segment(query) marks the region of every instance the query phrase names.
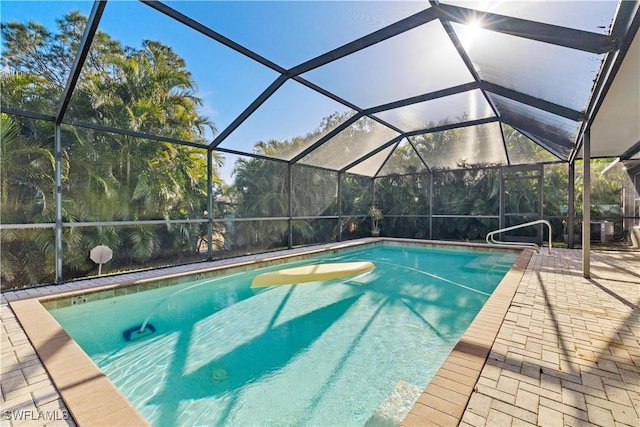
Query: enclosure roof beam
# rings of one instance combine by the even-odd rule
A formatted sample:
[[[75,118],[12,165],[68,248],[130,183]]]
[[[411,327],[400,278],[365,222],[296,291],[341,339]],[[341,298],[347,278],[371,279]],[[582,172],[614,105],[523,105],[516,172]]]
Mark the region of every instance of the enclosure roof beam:
[[[416,154],[427,169],[429,173],[433,173],[432,167],[430,165],[427,161],[418,150],[415,145],[413,141],[408,137],[406,139],[413,149]]]
[[[235,42],[199,22],[181,13],[167,5],[159,1],[153,0],[139,0],[144,4],[196,31],[238,52],[281,74],[286,73],[286,69],[272,62],[258,54]]]
[[[407,137],[416,136],[459,128],[496,122],[498,118],[488,118],[486,119],[482,119],[470,121],[449,125],[435,127],[427,129],[409,132],[396,136],[388,142],[383,144],[339,170],[339,172],[345,172],[349,169],[366,160],[383,150]],[[411,145],[419,156],[419,157],[430,172],[432,168],[420,154],[413,143],[409,141]]]
[[[325,89],[299,76],[291,77],[291,79],[296,81],[317,92],[329,98],[350,108],[355,111],[359,112],[363,112],[363,109]]]
[[[399,139],[395,138],[392,140],[396,141],[395,143],[395,147],[394,147],[380,164],[380,165],[373,175],[372,178],[377,178],[380,173],[393,154],[400,144],[402,138]]]
[[[584,121],[586,118],[582,112],[553,103],[540,98],[534,97],[508,88],[485,81],[481,81],[480,87],[484,90],[539,109],[543,110],[568,119],[576,121]]]
[[[561,146],[569,148],[573,148],[574,144],[570,142],[566,141],[560,140],[557,135],[546,131],[543,127],[537,127],[533,126],[527,121],[515,120],[511,118],[506,118],[502,117],[501,121],[506,124],[521,131],[525,131],[531,134],[537,134]]]
[[[338,171],[338,172],[342,173],[346,172],[350,169],[359,164],[367,160],[390,146],[401,141],[404,136],[402,135],[398,135],[387,142],[383,144],[371,151],[350,163]],[[378,173],[377,173],[372,176],[374,176]]]
[[[432,100],[469,91],[480,88],[480,84],[476,82],[472,82],[460,85],[459,85],[421,95],[416,96],[373,107],[363,110],[364,114],[373,114],[385,111]]]
[[[61,96],[61,100],[56,113],[56,125],[62,122],[77,83],[85,61],[90,49],[92,41],[96,32],[106,4],[106,0],[98,0],[94,2],[82,38],[79,43],[77,52],[73,63],[64,89]]]
[[[640,152],[640,141],[638,141],[622,154],[620,156],[620,160],[629,160],[635,155]]]
[[[466,127],[486,124],[493,123],[500,120],[496,117],[488,117],[490,118],[485,118],[450,124],[437,126],[413,131],[404,133],[404,136],[416,136],[439,132]]]
[[[271,161],[284,164],[291,166],[295,166],[312,168],[329,172],[337,173],[339,171],[325,167],[313,165],[299,164],[291,164],[288,160],[271,157],[256,153],[249,153],[231,149],[219,147],[214,150],[215,151],[246,157],[250,157],[255,159]]]
[[[528,132],[515,126],[516,125],[510,125],[516,130],[535,143],[541,147],[549,152],[563,162],[567,162],[567,157],[559,153],[555,148],[551,147],[543,142],[538,140],[538,139]]]
[[[257,159],[266,160],[288,164],[289,162],[286,160],[268,156],[262,154],[256,153],[249,153],[227,148],[219,147],[212,151],[216,151],[245,157],[249,157]]]
[[[347,120],[339,125],[323,137],[307,148],[290,160],[290,163],[295,163],[307,155],[328,140],[332,138],[339,133],[348,127],[363,116],[362,112],[358,112],[351,117]]]
[[[288,74],[295,76],[302,74],[332,62],[366,48],[403,33],[434,20],[438,17],[435,11],[430,7],[413,15],[396,22],[383,28],[314,58],[290,69]]]
[[[62,124],[74,126],[122,135],[161,142],[171,143],[179,145],[192,147],[207,150],[208,146],[204,144],[200,144],[188,141],[168,137],[164,137],[153,134],[151,134],[113,127],[96,123],[89,122],[78,120],[63,120]]]
[[[443,4],[433,6],[438,12],[441,19],[466,25],[470,22],[480,22],[482,28],[515,36],[598,54],[610,52],[616,49],[618,44],[616,38],[596,33],[528,20],[454,6]]]
[[[167,137],[163,137],[152,134],[143,133],[109,126],[96,123],[88,122],[77,120],[63,120],[61,124],[69,125],[128,136],[157,141],[170,143],[197,148],[207,149],[206,145],[196,143],[188,141]],[[11,115],[15,115],[34,119],[55,122],[56,117],[53,115],[30,111],[22,110],[0,105],[0,112]]]
[[[448,36],[466,67],[469,72],[472,76],[475,82],[479,85],[482,80],[478,72],[461,42],[450,21],[446,20],[441,15],[440,21]],[[480,86],[480,90],[483,97],[490,107],[494,115],[495,116],[499,117],[499,112],[493,100],[488,95],[485,89]],[[506,142],[504,139],[504,135],[501,133],[505,157],[508,159],[508,153],[506,149]],[[430,0],[430,3],[436,8],[441,5],[438,0]]]
[[[498,117],[492,117],[481,119],[445,125],[403,133],[395,137],[390,141],[384,144],[363,156],[353,161],[353,162],[339,170],[339,172],[345,172],[350,168],[362,162],[398,141],[407,136],[415,136],[471,126],[492,123],[498,121]],[[290,163],[296,163],[302,158],[315,149],[345,129],[359,119],[365,115],[359,112],[343,123],[311,146],[306,149],[291,160]],[[426,167],[431,170],[427,162],[420,155],[420,159],[424,162]],[[384,124],[385,123],[379,120],[378,121]]]
[[[219,145],[236,129],[254,112],[289,79],[284,75],[280,75],[277,79],[258,96],[234,121],[229,125],[213,140],[209,146],[210,149],[214,149]]]
[[[8,114],[35,119],[44,120],[48,121],[55,122],[56,116],[49,114],[42,113],[33,111],[29,111],[8,107],[0,103],[0,112]]]
[[[570,157],[571,162],[575,161],[583,143],[583,136],[588,128],[593,122],[620,68],[637,32],[639,31],[640,25],[640,2],[636,1],[621,1],[618,12],[611,32],[617,39],[624,38],[621,42],[619,51],[615,54],[608,55],[603,64],[594,87],[586,115],[588,119],[583,123],[580,130],[575,148]]]

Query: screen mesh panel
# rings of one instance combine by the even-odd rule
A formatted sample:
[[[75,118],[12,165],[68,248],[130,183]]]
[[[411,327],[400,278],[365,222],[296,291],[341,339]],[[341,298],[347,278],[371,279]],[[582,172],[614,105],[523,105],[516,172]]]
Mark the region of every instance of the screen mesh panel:
[[[52,123],[3,113],[0,121],[2,136],[1,141],[0,170],[1,184],[0,223],[7,224],[50,223],[55,222],[55,152],[53,141],[50,137],[54,132]],[[29,134],[20,134],[20,128],[30,130]]]
[[[357,159],[390,141],[398,135],[398,133],[387,127],[367,117],[363,117],[301,159],[300,163],[314,166],[325,167],[332,169],[340,170]]]
[[[248,218],[253,217],[284,217],[289,215],[289,190],[288,167],[286,163],[265,159],[259,159],[248,157],[242,157],[236,160],[234,171],[235,189],[237,193],[232,198],[228,196],[224,200],[233,203],[233,212],[236,217]]]
[[[481,79],[538,98],[580,111],[586,108],[593,82],[597,76],[603,56],[496,32],[477,28],[470,30],[468,26],[457,24],[452,24],[456,32],[461,34],[463,44]]]
[[[503,125],[503,131],[508,154],[511,164],[530,164],[556,161],[559,159],[546,149],[533,141],[515,129],[507,125]]]
[[[510,99],[494,94],[489,95],[501,115],[508,124],[542,139],[553,141],[552,144],[561,147],[572,147],[580,126],[580,123]]]
[[[45,283],[51,283],[56,279],[55,256],[54,252],[55,244],[55,230],[51,228],[33,228],[29,229],[23,229],[3,230],[3,234],[0,240],[0,250],[2,254],[2,290],[13,288],[25,287]],[[70,233],[66,233],[62,238],[69,242]],[[89,257],[85,254],[85,258]]]
[[[280,88],[238,128],[223,141],[220,147],[249,152],[256,150],[256,144],[270,142],[271,148],[267,150],[258,148],[260,154],[276,158],[290,160],[323,137],[339,125],[351,117],[355,112],[343,105],[290,79]]]
[[[336,172],[311,167],[299,166],[293,166],[292,170],[293,194],[292,198],[293,206],[293,216],[324,216],[337,215],[338,211],[337,206],[337,190],[338,178]]]
[[[78,86],[69,104],[83,108],[69,110],[68,119],[87,121],[118,128],[196,142],[209,143],[216,133],[224,129],[277,77],[277,73],[217,42],[138,2],[117,2],[108,2],[98,28],[129,49],[134,49],[119,67],[110,72],[93,67],[93,61],[85,61]],[[192,126],[185,129],[178,118],[185,114],[185,107],[192,103],[199,118],[191,120]],[[99,41],[93,40],[88,58],[98,57],[101,53]],[[192,99],[197,92],[200,100]],[[188,83],[188,78],[192,79],[194,84]],[[142,20],[146,25],[139,25]]]
[[[410,1],[357,1],[303,2],[293,1],[208,1],[169,1],[170,6],[214,29],[223,35],[243,45],[266,58],[285,67],[291,67],[329,51],[414,14],[429,7],[429,3]],[[265,37],[255,37],[256,32]]]
[[[382,150],[368,158],[360,162],[354,166],[348,169],[349,173],[362,175],[370,177],[374,177],[385,163],[395,148],[397,143]]]
[[[406,132],[429,128],[446,123],[449,124],[495,116],[491,108],[479,89],[466,92],[389,110],[374,114],[378,117]]]
[[[375,106],[473,81],[471,75],[439,22],[430,22],[304,74],[304,77],[363,108]]]
[[[483,125],[467,127],[426,134],[410,138],[426,162],[435,169],[453,169],[466,167],[472,165],[495,165],[506,164],[506,157],[498,123],[491,123]]]
[[[158,220],[166,219],[206,218],[207,199],[206,149],[173,144],[114,133],[65,126],[64,143],[68,148],[65,153],[68,163],[65,179],[67,183],[63,188],[63,207],[69,212],[74,212],[73,219],[77,221]]]
[[[427,167],[419,157],[416,151],[407,139],[403,139],[395,148],[393,152],[379,172],[377,176],[395,175],[422,173],[428,173],[429,171]]]
[[[371,179],[365,176],[348,173],[343,173],[341,176],[340,203],[340,208],[343,215],[366,215],[369,208],[372,202]]]
[[[376,202],[379,206],[385,207],[383,213],[385,217],[385,228],[395,225],[398,229],[406,227],[408,229],[413,228],[407,224],[401,224],[405,221],[410,221],[410,218],[393,218],[400,215],[412,217],[425,216],[429,214],[429,187],[431,176],[430,174],[418,174],[420,175],[389,176],[376,179],[376,193],[378,196]]]
[[[535,21],[577,29],[596,33],[609,34],[618,3],[617,1],[586,1],[582,2],[568,1],[517,1],[475,0],[448,0],[441,2],[448,4],[523,19]]]

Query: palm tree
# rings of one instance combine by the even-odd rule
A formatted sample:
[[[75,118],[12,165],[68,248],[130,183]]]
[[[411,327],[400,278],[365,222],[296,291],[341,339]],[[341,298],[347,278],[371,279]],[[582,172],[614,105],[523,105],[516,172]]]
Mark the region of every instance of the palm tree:
[[[231,190],[237,202],[236,217],[281,217],[288,216],[288,191],[287,165],[280,162],[261,159],[239,159],[236,163],[234,170],[234,182]],[[264,241],[281,247],[287,245],[287,224],[280,221],[261,221],[257,223],[246,224],[236,229],[237,233],[230,237],[234,244],[241,245],[255,244],[262,246]],[[271,147],[277,145],[276,141],[256,144],[257,149],[267,150]]]
[[[214,124],[197,112],[201,102],[195,95],[195,85],[184,61],[168,47],[154,41],[146,41],[140,49],[123,48],[106,34],[97,31],[71,102],[67,117],[203,144],[202,149],[62,125],[63,163],[63,221],[71,221],[200,218],[205,214],[207,189],[205,131],[208,126],[215,134]],[[25,25],[17,23],[3,24],[4,56],[12,72],[2,74],[3,101],[12,100],[8,105],[35,111],[54,111],[87,19],[76,12],[57,20],[60,31],[54,35],[35,22]],[[24,120],[19,132],[29,144],[12,142],[12,138],[3,138],[7,153],[3,154],[3,223],[12,216],[8,209],[28,199],[19,194],[31,194],[31,207],[38,206],[52,221],[53,195],[53,127],[52,123]],[[159,228],[85,227],[64,229],[65,268],[72,275],[82,274],[92,267],[87,255],[91,245],[97,242],[113,244],[124,262],[146,261],[168,248],[190,252],[196,252],[205,227],[186,225],[177,227]],[[38,173],[47,159],[51,165],[44,173]],[[19,168],[30,173],[20,175],[11,171]],[[213,159],[219,167],[221,157],[217,156]],[[221,181],[214,171],[214,184]],[[25,151],[42,150],[26,156]],[[41,222],[33,217],[24,221]],[[24,165],[14,159],[23,159]]]
[[[3,222],[22,222],[26,220],[37,222],[46,222],[53,219],[52,213],[54,209],[53,197],[55,184],[53,179],[55,167],[55,159],[51,144],[47,147],[34,139],[27,139],[19,133],[18,125],[9,115],[2,113],[1,117],[0,166],[2,181],[1,187],[2,195],[2,212]]]
[[[0,213],[3,223],[45,223],[54,221],[54,177],[55,160],[52,150],[33,139],[29,139],[20,134],[18,123],[8,115],[3,112],[0,116],[0,175],[1,179],[0,190]],[[34,281],[38,283],[44,275],[51,278],[56,266],[53,261],[55,254],[55,247],[51,230],[47,229],[34,229],[28,230],[2,229],[0,236],[2,247],[1,266],[2,288],[15,282]],[[43,127],[41,123],[32,125],[33,128]]]
[[[133,51],[129,54],[115,54],[111,59],[113,64],[108,73],[101,69],[86,70],[78,88],[92,104],[93,119],[120,128],[203,143],[206,125],[215,133],[215,126],[196,112],[200,101],[194,94],[194,84],[183,60],[168,47],[157,42],[145,41],[142,49]],[[206,150],[143,139],[123,135],[101,134],[94,142],[98,151],[113,153],[109,160],[110,174],[116,184],[117,210],[113,219],[123,219],[202,218],[206,207]],[[171,226],[166,233],[157,230],[151,234],[147,229],[131,229],[121,243],[128,246],[132,259],[144,260],[159,254],[166,246],[189,245],[195,251],[202,231],[190,226],[179,226],[175,240],[167,241],[167,233],[172,234]],[[219,183],[219,177],[215,174],[214,181]]]

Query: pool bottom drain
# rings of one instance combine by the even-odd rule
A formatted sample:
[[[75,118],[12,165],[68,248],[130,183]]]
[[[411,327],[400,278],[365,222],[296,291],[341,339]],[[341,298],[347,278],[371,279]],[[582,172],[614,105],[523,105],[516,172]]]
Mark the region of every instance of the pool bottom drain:
[[[143,325],[139,325],[135,327],[128,329],[123,332],[123,337],[127,342],[143,338],[152,334],[157,330],[152,324],[146,324],[143,329]]]

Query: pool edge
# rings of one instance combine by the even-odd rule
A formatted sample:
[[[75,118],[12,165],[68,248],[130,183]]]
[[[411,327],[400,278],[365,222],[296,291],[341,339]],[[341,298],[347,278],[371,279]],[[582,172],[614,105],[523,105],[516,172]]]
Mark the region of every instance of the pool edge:
[[[533,249],[524,249],[514,264],[501,281],[422,393],[418,400],[401,423],[401,427],[409,427],[430,425],[453,426],[459,425],[495,340],[534,251]]]
[[[50,314],[37,298],[9,302],[10,306],[54,384],[76,424],[80,426],[97,426],[101,425],[118,426],[148,426],[149,424],[136,409]]]

